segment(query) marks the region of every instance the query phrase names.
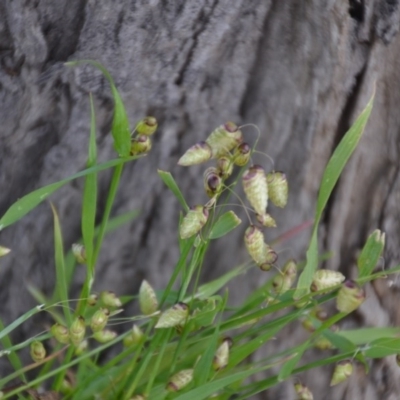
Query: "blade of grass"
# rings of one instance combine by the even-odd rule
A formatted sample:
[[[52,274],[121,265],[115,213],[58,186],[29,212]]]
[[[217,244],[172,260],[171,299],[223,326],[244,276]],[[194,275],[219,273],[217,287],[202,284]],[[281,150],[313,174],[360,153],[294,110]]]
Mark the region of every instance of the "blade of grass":
[[[367,105],[352,126],[345,135],[333,153],[326,167],[322,178],[316,206],[316,211],[311,239],[309,247],[306,254],[306,265],[299,278],[296,292],[295,293],[295,298],[299,298],[310,292],[310,286],[315,271],[317,267],[318,257],[318,227],[323,211],[334,188],[344,168],[355,149],[363,133],[371,112],[373,104],[374,94],[373,94]]]
[[[171,173],[170,173],[166,171],[158,170],[158,173],[160,177],[166,186],[168,187],[178,200],[182,206],[185,212],[189,212],[189,207],[186,202],[183,195]]]
[[[57,212],[54,206],[50,203],[53,215],[54,223],[54,236],[55,256],[56,278],[56,284],[55,293],[53,294],[53,298],[57,298],[65,307],[63,306],[64,316],[69,326],[72,318],[70,309],[68,305],[68,289],[66,283],[66,275],[64,259],[63,241],[62,236],[61,229]]]

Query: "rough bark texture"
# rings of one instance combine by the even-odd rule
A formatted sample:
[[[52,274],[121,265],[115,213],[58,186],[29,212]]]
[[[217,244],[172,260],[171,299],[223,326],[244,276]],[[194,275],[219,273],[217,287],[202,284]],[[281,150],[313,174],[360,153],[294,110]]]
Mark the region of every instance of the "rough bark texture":
[[[262,132],[261,148],[275,160],[275,169],[286,171],[291,187],[289,205],[285,211],[273,210],[279,227],[269,235],[271,239],[312,217],[320,179],[328,158],[348,127],[367,102],[376,84],[375,105],[366,132],[339,183],[323,220],[321,246],[335,253],[328,266],[352,275],[355,255],[372,229],[379,228],[388,233],[383,266],[392,267],[400,258],[399,242],[400,234],[400,112],[400,67],[399,4],[397,0],[303,1],[231,0],[118,0],[114,1],[74,0],[4,0],[0,7],[0,216],[18,198],[34,189],[72,174],[85,165],[89,126],[88,92],[94,93],[97,113],[99,153],[102,161],[114,157],[109,131],[113,105],[109,87],[99,72],[90,67],[67,68],[62,65],[67,60],[94,59],[103,63],[112,74],[124,100],[132,123],[148,114],[156,116],[161,124],[153,150],[147,158],[126,167],[114,214],[140,208],[140,217],[108,237],[100,262],[95,288],[116,290],[120,294],[133,293],[144,276],[161,288],[172,270],[178,254],[176,233],[179,208],[176,200],[163,185],[157,175],[156,168],[172,171],[191,204],[204,202],[198,168],[186,169],[176,165],[177,159],[190,145],[205,138],[212,129],[226,120],[256,124]],[[44,204],[16,224],[0,233],[1,244],[15,250],[1,261],[0,315],[6,324],[31,307],[34,302],[24,287],[32,283],[49,294],[53,287],[52,217],[48,204]],[[393,358],[373,362],[369,377],[360,369],[345,385],[327,390],[330,370],[301,376],[320,399],[398,399],[400,394],[399,372]],[[361,323],[368,326],[397,325],[400,321],[398,308],[400,280],[390,286],[382,281],[368,287],[368,299],[353,319],[346,320],[345,327]],[[60,215],[66,247],[80,237],[81,181],[69,184],[52,197]],[[214,245],[205,273],[207,277],[215,276],[246,259],[242,244],[242,229]],[[281,259],[302,256],[309,237],[308,230],[281,247]],[[288,399],[294,396],[290,385],[282,384],[262,398]],[[260,283],[260,273],[255,271],[240,282],[241,292],[249,291]],[[110,173],[102,173],[100,187],[100,206],[102,210]],[[299,329],[275,346],[287,347],[304,334]],[[255,136],[252,128],[245,128],[246,135]],[[20,335],[28,335],[32,327],[28,326]],[[77,277],[77,286],[83,279],[83,273]],[[261,156],[258,161],[267,164],[267,160]]]

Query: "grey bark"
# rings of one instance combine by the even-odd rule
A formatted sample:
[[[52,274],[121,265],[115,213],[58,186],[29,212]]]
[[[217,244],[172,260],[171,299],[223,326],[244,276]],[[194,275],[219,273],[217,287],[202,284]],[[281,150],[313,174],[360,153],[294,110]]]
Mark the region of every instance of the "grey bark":
[[[17,199],[32,190],[65,177],[84,167],[89,133],[89,91],[94,94],[97,114],[99,155],[102,161],[115,157],[109,132],[113,106],[109,87],[100,73],[91,67],[66,68],[63,64],[67,60],[92,59],[102,62],[110,71],[126,105],[131,124],[148,114],[156,116],[160,124],[153,150],[148,157],[126,167],[114,214],[139,208],[140,217],[107,237],[98,267],[96,290],[111,289],[121,295],[135,292],[144,276],[161,289],[172,271],[178,255],[177,240],[178,202],[157,177],[157,168],[171,171],[191,204],[204,203],[200,168],[185,169],[176,165],[177,160],[190,145],[205,138],[213,128],[227,120],[256,124],[261,130],[261,149],[273,157],[275,169],[286,171],[290,184],[290,198],[287,210],[272,210],[279,226],[268,235],[271,239],[312,218],[321,175],[329,157],[351,123],[367,102],[376,86],[376,98],[371,118],[360,144],[341,178],[323,219],[321,248],[333,251],[335,256],[326,264],[350,276],[354,274],[354,258],[372,229],[379,228],[387,232],[387,244],[383,262],[385,269],[394,266],[400,258],[400,207],[399,140],[400,68],[399,5],[397,0],[305,1],[300,2],[255,0],[149,1],[7,0],[0,4],[0,216]],[[35,304],[25,288],[29,283],[51,294],[54,282],[52,217],[48,204],[43,204],[19,222],[0,233],[0,244],[12,248],[13,253],[1,259],[0,316],[6,324]],[[327,389],[330,370],[300,376],[316,394],[316,399],[395,399],[400,396],[399,373],[392,358],[374,362],[368,377],[360,370],[348,382],[335,389]],[[395,280],[391,286],[381,281],[368,287],[368,299],[357,313],[357,319],[345,320],[344,327],[360,324],[371,326],[397,325],[400,319],[397,306],[400,283]],[[67,247],[80,237],[80,214],[82,181],[65,186],[51,198],[58,210]],[[216,276],[247,258],[242,243],[243,228],[214,244],[204,272],[206,279]],[[309,238],[309,229],[279,247],[281,262],[290,257],[302,258]],[[240,281],[240,294],[251,291],[266,277],[254,270]],[[293,396],[291,385],[282,384],[262,398],[287,399]],[[297,328],[273,348],[286,347],[304,337],[301,329]],[[99,207],[103,209],[110,173],[101,173]],[[30,334],[32,327],[28,325],[16,340]],[[76,278],[76,289],[84,278],[82,269]],[[255,137],[253,128],[245,128],[246,137]],[[268,160],[261,156],[255,160],[268,166]],[[233,290],[233,300],[239,301],[240,295]]]

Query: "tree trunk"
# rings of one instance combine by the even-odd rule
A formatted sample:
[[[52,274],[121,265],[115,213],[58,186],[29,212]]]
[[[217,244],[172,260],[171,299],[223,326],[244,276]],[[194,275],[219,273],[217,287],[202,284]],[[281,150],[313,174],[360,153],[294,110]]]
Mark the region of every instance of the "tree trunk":
[[[177,160],[189,146],[205,138],[218,125],[228,120],[241,124],[255,123],[261,131],[260,148],[274,159],[274,167],[264,156],[256,156],[255,161],[286,172],[290,185],[290,199],[286,210],[272,210],[279,226],[268,233],[270,240],[312,218],[322,172],[335,147],[376,89],[376,97],[372,114],[363,138],[345,170],[324,215],[320,250],[334,251],[327,265],[352,277],[356,254],[371,231],[378,227],[388,233],[383,268],[393,267],[400,258],[400,176],[399,172],[400,134],[400,67],[399,4],[397,0],[329,1],[206,0],[96,1],[70,0],[4,0],[0,5],[0,216],[21,196],[37,188],[71,175],[85,166],[90,120],[89,93],[93,93],[96,105],[99,158],[104,161],[115,157],[110,134],[113,105],[110,89],[100,72],[89,66],[69,68],[62,63],[69,60],[93,59],[102,62],[112,75],[124,101],[132,124],[146,115],[154,115],[160,122],[152,152],[145,158],[126,166],[113,215],[136,209],[141,211],[138,218],[108,236],[100,258],[95,284],[96,290],[113,289],[120,295],[135,293],[144,276],[156,287],[163,288],[178,258],[177,235],[179,204],[157,176],[157,168],[170,171],[181,187],[189,204],[203,204],[201,168],[177,167]],[[6,324],[33,306],[34,302],[25,288],[29,283],[51,294],[54,282],[54,262],[51,212],[48,204],[43,204],[19,222],[0,233],[0,244],[14,250],[10,255],[1,259],[0,316]],[[399,374],[394,358],[375,361],[368,376],[360,369],[349,382],[327,390],[331,370],[321,370],[300,376],[320,399],[397,399],[400,393]],[[384,280],[367,287],[368,299],[352,319],[345,319],[343,327],[359,324],[366,326],[396,325],[400,320],[398,308],[400,281],[393,280],[391,287]],[[51,197],[60,215],[66,247],[80,238],[81,181],[74,181]],[[244,226],[213,245],[203,276],[211,279],[247,259],[242,243]],[[309,228],[279,247],[280,264],[290,257],[303,258],[310,234]],[[265,276],[255,269],[239,282],[240,295],[233,285],[231,296],[233,301],[256,287]],[[288,399],[293,397],[291,385],[282,384],[261,398]],[[99,207],[103,210],[111,174],[101,173]],[[298,341],[304,334],[300,328],[273,346],[283,348]],[[243,129],[249,141],[256,137],[256,129],[249,127]],[[32,333],[28,323],[18,340]],[[77,289],[84,278],[82,269],[76,278]]]

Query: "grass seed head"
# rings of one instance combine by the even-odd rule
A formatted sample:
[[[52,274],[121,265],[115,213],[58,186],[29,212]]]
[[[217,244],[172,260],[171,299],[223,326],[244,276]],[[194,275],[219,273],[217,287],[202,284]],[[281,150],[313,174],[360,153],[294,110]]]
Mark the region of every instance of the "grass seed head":
[[[81,316],[77,316],[79,317],[75,318],[71,325],[69,330],[70,340],[74,345],[77,345],[84,339],[86,330],[85,321],[83,317]]]
[[[288,184],[287,179],[285,174],[281,172],[272,172],[267,174],[267,178],[268,190],[269,198],[273,204],[277,206],[282,208],[286,206],[288,198]]]
[[[115,331],[109,330],[100,330],[102,331],[98,331],[93,334],[93,338],[100,343],[106,343],[112,340],[117,337],[117,333]]]
[[[241,143],[243,139],[242,134],[237,125],[232,122],[228,122],[220,126],[213,131],[206,140],[206,143],[211,147],[212,153],[212,157],[217,158],[222,156],[229,155],[230,151]]]
[[[114,308],[118,308],[122,306],[122,304],[121,300],[117,297],[115,293],[111,291],[102,291],[100,294],[100,298],[102,303],[107,307]]]
[[[208,210],[202,205],[198,205],[191,208],[183,219],[180,228],[180,235],[181,239],[185,239],[189,238],[199,232],[203,227],[206,224],[209,214]]]
[[[245,193],[246,197],[251,205],[254,209],[256,213],[261,215],[265,214],[268,201],[268,190],[266,178],[264,169],[260,166],[254,165],[244,172],[242,179],[243,188]]]
[[[203,175],[204,188],[208,196],[211,198],[213,197],[221,191],[222,187],[223,184],[222,179],[217,168],[213,167],[208,167],[205,171]]]
[[[182,389],[188,385],[193,379],[193,374],[194,370],[192,369],[186,369],[178,372],[171,377],[167,385],[167,390],[171,392],[176,392]]]
[[[69,333],[68,328],[63,325],[57,323],[52,326],[50,331],[58,342],[64,344],[68,344],[70,341]]]
[[[264,236],[260,229],[253,225],[251,225],[246,229],[244,239],[246,248],[249,254],[254,261],[258,265],[264,264],[266,262],[265,257],[266,256],[265,249]]]
[[[131,331],[129,335],[125,336],[123,340],[124,347],[135,346],[142,342],[143,338],[144,338],[144,334],[142,330],[138,325],[134,324]]]
[[[235,148],[233,155],[233,161],[235,165],[240,166],[244,166],[249,162],[251,154],[251,150],[250,146],[246,143],[244,142],[239,145],[239,146]]]
[[[178,161],[178,165],[185,166],[189,166],[203,163],[209,160],[212,155],[212,151],[210,146],[205,142],[201,141],[188,149],[182,156]]]
[[[139,300],[141,312],[145,315],[150,315],[154,313],[158,310],[158,300],[155,292],[151,285],[144,279],[139,290]]]
[[[323,269],[318,269],[314,274],[311,286],[311,290],[313,292],[332,288],[343,282],[345,280],[345,276],[339,272],[331,270]]]
[[[256,217],[258,221],[259,222],[265,227],[277,227],[276,222],[273,217],[269,214],[267,213],[263,213],[265,214],[256,214]]]
[[[349,313],[357,309],[365,300],[366,295],[364,289],[358,286],[355,282],[351,280],[346,280],[343,284],[341,288],[338,293],[336,300],[336,308],[341,312]]]
[[[90,325],[91,328],[93,332],[97,332],[102,331],[107,324],[110,313],[108,309],[102,308],[101,308],[95,312],[91,318]]]
[[[228,338],[226,338],[220,345],[217,349],[213,360],[213,366],[214,370],[218,371],[224,368],[228,365],[229,359],[229,351],[232,344],[232,339]]]
[[[131,142],[131,146],[130,153],[131,156],[143,154],[147,153],[151,150],[152,146],[152,142],[149,136],[143,135],[141,135],[136,138],[133,138]]]
[[[34,362],[39,362],[43,360],[46,356],[46,351],[44,347],[42,342],[38,341],[35,341],[31,343],[30,348],[30,355]]]
[[[189,307],[186,303],[180,302],[168,309],[161,314],[159,319],[155,327],[156,329],[165,328],[175,327],[184,323],[189,314]]]
[[[8,248],[1,246],[0,247],[0,257],[7,255],[9,253],[10,253],[11,250]]]
[[[336,366],[335,367],[332,378],[329,386],[333,386],[338,384],[346,380],[352,375],[353,371],[353,365],[351,361],[352,360],[345,360],[338,362]]]
[[[151,116],[146,117],[137,123],[136,127],[136,131],[137,131],[139,135],[145,135],[149,136],[154,134],[158,126],[158,124],[156,118]]]
[[[297,400],[313,400],[314,398],[312,393],[308,387],[301,383],[296,383],[294,386],[297,396]]]
[[[217,163],[218,173],[221,177],[224,180],[228,178],[232,175],[234,165],[231,159],[232,158],[227,156],[223,156],[219,158],[218,157]]]
[[[85,247],[81,244],[73,244],[72,247],[72,252],[76,260],[79,264],[83,264],[86,263],[87,259]]]

